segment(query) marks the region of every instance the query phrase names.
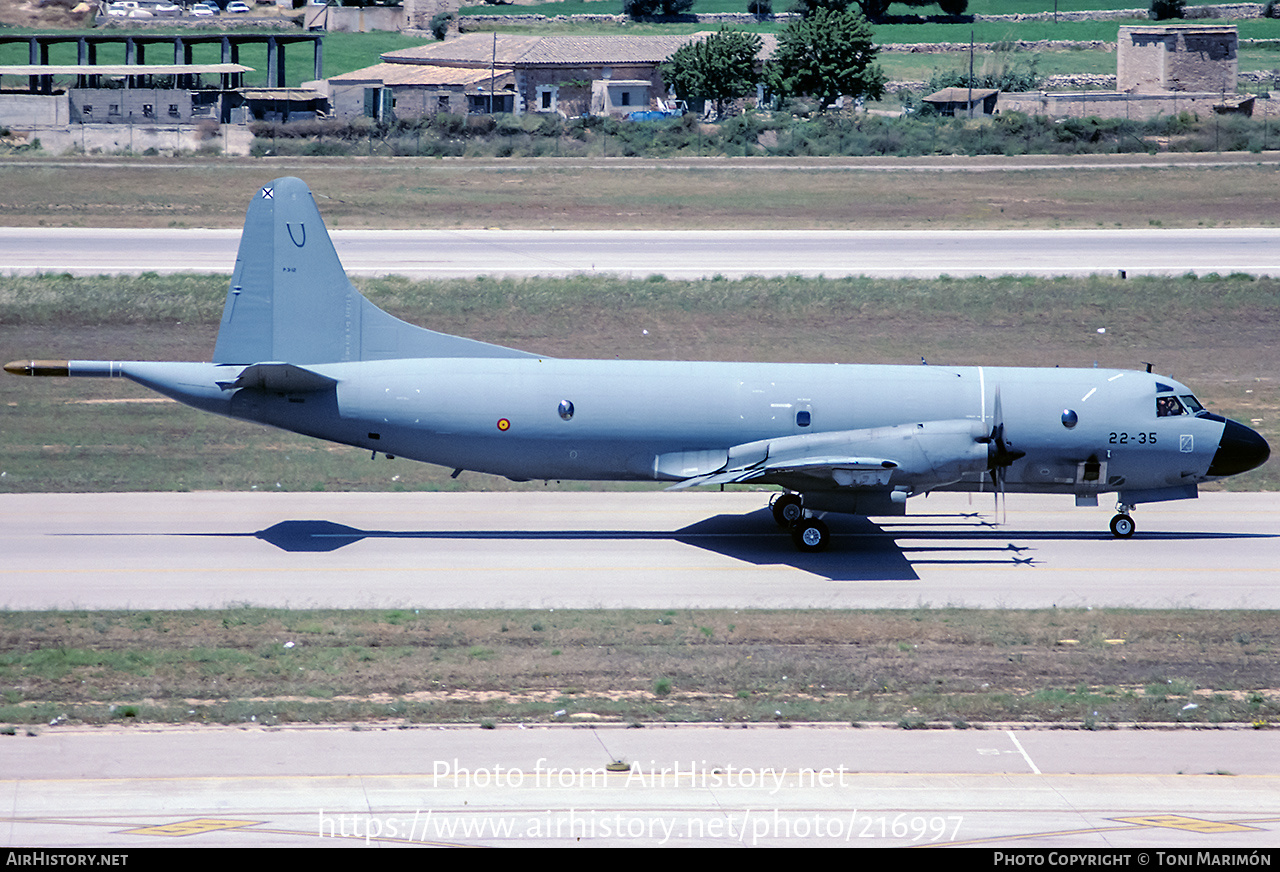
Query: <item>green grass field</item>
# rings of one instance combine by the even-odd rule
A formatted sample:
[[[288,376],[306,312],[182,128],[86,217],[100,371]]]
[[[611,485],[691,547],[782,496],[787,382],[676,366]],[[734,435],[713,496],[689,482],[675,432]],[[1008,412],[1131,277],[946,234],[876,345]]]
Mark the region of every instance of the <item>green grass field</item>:
[[[462,15],[510,15],[537,14],[549,16],[563,15],[602,14],[615,15],[623,13],[621,0],[560,0],[562,1],[512,6],[478,5],[464,5],[461,10]],[[1053,0],[970,0],[967,10],[968,15],[1009,15],[1054,12]],[[1145,8],[1138,0],[1060,0],[1056,8],[1061,12]],[[747,0],[696,0],[691,12],[701,14],[726,13],[743,13],[747,11]],[[888,16],[922,15],[926,16],[942,14],[937,6],[913,7],[898,3],[890,4]],[[774,12],[786,12],[791,0],[777,0],[774,5]],[[1190,0],[1188,6],[1209,4],[1213,0]]]

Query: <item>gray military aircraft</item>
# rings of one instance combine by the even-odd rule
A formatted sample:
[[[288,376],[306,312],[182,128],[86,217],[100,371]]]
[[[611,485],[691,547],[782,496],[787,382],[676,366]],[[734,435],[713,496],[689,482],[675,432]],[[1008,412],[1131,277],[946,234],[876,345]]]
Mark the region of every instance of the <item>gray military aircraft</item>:
[[[1200,483],[1254,469],[1269,457],[1269,445],[1254,430],[1205,410],[1187,386],[1151,372],[1093,369],[683,362],[557,359],[432,331],[400,321],[370,303],[348,281],[307,185],[287,177],[261,187],[249,206],[212,362],[17,361],[4,368],[20,376],[123,377],[199,409],[386,454],[519,479],[663,481],[677,488],[738,483],[781,486],[770,506],[801,551],[822,551],[831,537],[819,514],[904,515],[908,497],[940,490],[1074,494],[1077,505],[1097,505],[1098,494],[1115,492],[1119,502],[1110,529],[1118,538],[1134,535],[1131,511],[1139,503],[1194,498]]]

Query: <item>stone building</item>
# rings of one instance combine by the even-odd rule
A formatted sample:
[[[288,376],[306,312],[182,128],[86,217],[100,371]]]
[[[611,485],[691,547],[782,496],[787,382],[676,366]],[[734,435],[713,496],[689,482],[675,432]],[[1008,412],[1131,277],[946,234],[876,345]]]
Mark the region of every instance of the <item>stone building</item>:
[[[328,96],[332,114],[337,118],[373,117],[382,121],[423,117],[441,113],[465,114],[488,111],[491,103],[493,112],[511,112],[515,97],[513,72],[506,68],[482,69],[387,63],[372,66],[328,79]]]
[[[1120,28],[1117,45],[1117,91],[1131,93],[1177,92],[1235,93],[1238,73],[1238,35],[1235,25],[1180,24],[1155,26],[1124,26]]]
[[[464,87],[467,93],[488,91],[491,74],[498,97],[493,111],[518,113],[547,112],[570,116],[587,113],[623,115],[648,108],[667,93],[659,67],[681,46],[706,34],[667,36],[536,36],[475,33],[444,41],[384,54],[379,65],[331,79],[329,85],[335,116],[355,114],[355,100],[340,96],[344,87],[383,88],[392,95],[382,98],[384,108],[393,99],[397,118],[443,110],[429,98],[401,100],[417,87],[423,95],[444,95],[443,85]],[[469,100],[469,108],[463,109],[451,100],[447,111],[488,111]],[[374,106],[361,97],[361,107]]]
[[[1189,112],[1200,116],[1216,113],[1254,114],[1256,100],[1250,95],[1237,95],[1238,59],[1238,35],[1235,25],[1182,24],[1120,27],[1117,43],[1117,88],[1113,91],[1101,91],[1000,93],[998,112],[1014,111],[1053,117],[1101,117],[1140,120]]]

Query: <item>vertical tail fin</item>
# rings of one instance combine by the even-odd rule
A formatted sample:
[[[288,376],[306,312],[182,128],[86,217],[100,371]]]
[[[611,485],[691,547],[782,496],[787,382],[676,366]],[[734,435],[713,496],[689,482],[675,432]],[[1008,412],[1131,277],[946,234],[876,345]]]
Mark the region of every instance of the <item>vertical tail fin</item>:
[[[427,330],[396,319],[373,305],[350,285],[307,185],[297,178],[280,178],[263,186],[254,196],[247,214],[213,357],[215,364],[250,364],[270,361],[306,364],[403,358],[444,357],[494,357],[533,356],[524,352]]]

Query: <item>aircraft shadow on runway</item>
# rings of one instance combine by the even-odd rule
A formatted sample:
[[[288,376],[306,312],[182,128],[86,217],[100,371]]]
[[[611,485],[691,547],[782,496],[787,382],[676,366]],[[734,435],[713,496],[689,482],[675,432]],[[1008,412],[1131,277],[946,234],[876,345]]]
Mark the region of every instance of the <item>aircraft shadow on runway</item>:
[[[786,565],[835,580],[869,579],[910,580],[918,578],[893,540],[864,518],[843,518],[832,524],[833,548],[821,554],[797,553],[789,535],[777,527],[767,509],[744,515],[718,515],[674,531],[602,530],[499,530],[382,531],[362,530],[326,521],[285,521],[257,533],[256,537],[290,552],[323,552],[336,550],[363,539],[434,539],[491,541],[506,540],[541,541],[674,541],[759,565]],[[846,544],[857,536],[857,545]]]
[[[832,546],[821,554],[798,553],[788,534],[777,527],[767,508],[744,515],[718,515],[673,531],[601,530],[453,530],[407,531],[363,530],[323,520],[286,520],[256,533],[251,535],[288,552],[332,552],[366,539],[577,541],[674,541],[758,565],[785,565],[835,581],[853,580],[918,581],[915,565],[1034,567],[1043,563],[1035,557],[1036,547],[1009,540],[1111,540],[1108,531],[1011,531],[992,524],[975,515],[918,515],[875,522],[867,518],[837,515],[824,517],[832,532]],[[1254,534],[1192,533],[1144,533],[1143,539],[1185,540],[1190,539],[1255,538]]]

